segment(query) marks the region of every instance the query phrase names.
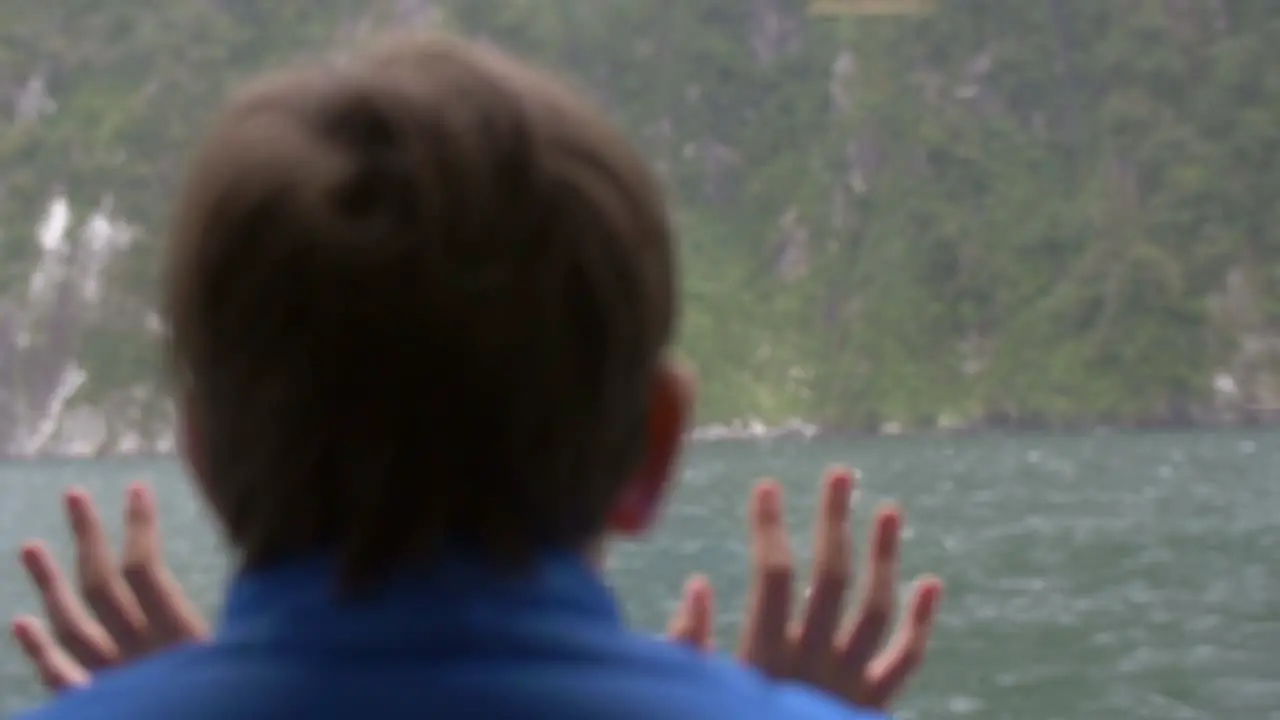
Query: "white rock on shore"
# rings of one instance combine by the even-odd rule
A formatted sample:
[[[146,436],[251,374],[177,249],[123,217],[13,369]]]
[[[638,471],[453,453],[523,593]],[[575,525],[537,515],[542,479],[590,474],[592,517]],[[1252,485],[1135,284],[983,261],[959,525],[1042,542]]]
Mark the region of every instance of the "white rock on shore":
[[[742,420],[734,420],[726,424],[713,424],[695,428],[690,434],[690,438],[697,442],[752,439],[767,439],[783,437],[799,437],[807,439],[812,438],[818,434],[820,429],[817,425],[794,418],[776,426],[769,426],[754,417]]]

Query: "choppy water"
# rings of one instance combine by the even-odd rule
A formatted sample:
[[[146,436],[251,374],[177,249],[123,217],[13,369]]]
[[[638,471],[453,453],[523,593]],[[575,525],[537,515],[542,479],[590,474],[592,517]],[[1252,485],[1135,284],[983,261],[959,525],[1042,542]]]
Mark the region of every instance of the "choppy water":
[[[1000,720],[1152,719],[1280,720],[1280,434],[1227,434],[874,440],[699,444],[688,459],[681,489],[653,543],[619,549],[611,572],[635,624],[660,629],[687,572],[709,570],[720,594],[720,645],[731,646],[746,569],[742,510],[748,486],[760,474],[785,482],[797,548],[807,551],[809,515],[818,473],[830,462],[850,462],[864,471],[864,509],[885,496],[899,499],[908,511],[907,572],[938,571],[948,583],[947,595],[928,666],[899,707],[901,720],[966,717]],[[62,487],[76,482],[90,487],[113,519],[118,515],[127,480],[147,476],[158,485],[169,558],[177,575],[208,610],[214,611],[227,566],[205,519],[171,462],[109,461],[0,465],[0,547],[15,548],[24,537],[43,536],[70,558],[56,497]],[[0,711],[7,713],[41,696],[15,650],[0,646]],[[0,614],[37,607],[15,563],[0,567]]]

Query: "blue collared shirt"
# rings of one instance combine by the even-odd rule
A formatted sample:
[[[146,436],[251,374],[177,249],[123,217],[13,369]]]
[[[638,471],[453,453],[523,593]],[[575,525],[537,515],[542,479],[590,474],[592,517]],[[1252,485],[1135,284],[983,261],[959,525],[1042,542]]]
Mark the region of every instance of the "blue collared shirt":
[[[85,689],[68,692],[25,716],[23,720],[459,720],[465,718],[551,720],[875,720],[881,716],[856,712],[817,692],[763,678],[740,665],[626,630],[611,594],[586,564],[570,556],[548,557],[532,575],[519,579],[500,576],[475,563],[454,560],[439,563],[428,572],[402,575],[372,599],[341,603],[333,591],[333,565],[317,558],[242,576],[232,584],[220,628],[210,643],[177,648],[99,676]]]

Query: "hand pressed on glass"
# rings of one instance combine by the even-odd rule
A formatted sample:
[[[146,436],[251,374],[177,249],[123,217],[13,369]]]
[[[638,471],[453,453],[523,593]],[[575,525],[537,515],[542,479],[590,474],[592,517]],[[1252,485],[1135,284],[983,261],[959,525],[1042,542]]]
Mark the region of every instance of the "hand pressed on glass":
[[[815,520],[813,585],[801,620],[791,621],[794,569],[783,523],[780,488],[772,481],[762,481],[752,492],[748,520],[753,565],[738,656],[768,675],[815,686],[862,707],[886,708],[921,662],[941,591],[940,581],[929,576],[916,581],[905,616],[883,650],[881,644],[894,611],[901,513],[894,506],[881,507],[875,515],[859,606],[842,626],[844,600],[853,572],[848,515],[856,478],[848,470],[834,470],[825,477]],[[93,673],[174,645],[208,638],[208,627],[161,558],[154,500],[146,487],[137,483],[127,492],[124,557],[116,563],[90,496],[77,489],[65,495],[66,512],[74,535],[80,593],[74,592],[43,543],[27,542],[21,552],[22,563],[41,596],[52,633],[34,616],[16,618],[12,632],[45,686],[54,691],[88,684]],[[714,616],[712,587],[703,575],[691,577],[669,626],[669,638],[709,650]]]
[[[816,517],[811,591],[800,619],[792,620],[794,566],[783,520],[781,490],[774,481],[761,481],[752,492],[749,510],[752,569],[738,653],[741,659],[771,676],[815,686],[861,707],[885,709],[921,663],[941,595],[941,582],[931,575],[915,580],[905,613],[888,642],[881,646],[895,611],[902,514],[894,505],[881,506],[875,513],[857,607],[850,618],[842,622],[845,596],[853,575],[849,514],[856,482],[854,473],[838,468],[825,476]],[[710,646],[713,614],[711,585],[701,576],[691,578],[669,628],[671,637],[704,648]]]
[[[107,541],[94,504],[86,492],[74,489],[65,495],[66,514],[74,536],[79,594],[72,589],[46,547],[39,540],[23,544],[20,560],[41,597],[49,627],[33,616],[15,618],[11,632],[47,688],[55,691],[87,684],[94,672],[135,659],[170,645],[207,638],[208,627],[162,560],[154,500],[148,488],[136,483],[127,491],[124,556],[118,564]]]

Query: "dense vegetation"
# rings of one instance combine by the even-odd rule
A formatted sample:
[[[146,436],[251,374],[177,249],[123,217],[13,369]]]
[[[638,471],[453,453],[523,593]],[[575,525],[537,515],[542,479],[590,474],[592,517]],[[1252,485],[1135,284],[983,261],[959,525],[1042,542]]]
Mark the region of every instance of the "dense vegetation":
[[[644,145],[679,201],[685,258],[686,309],[681,348],[700,370],[704,419],[802,416],[837,425],[868,427],[1002,422],[1070,424],[1223,421],[1280,404],[1280,202],[1280,3],[1263,0],[941,0],[929,16],[819,20],[806,16],[802,0],[440,0],[13,0],[0,7],[0,90],[13,104],[0,121],[0,292],[16,314],[38,255],[32,231],[55,193],[64,193],[80,217],[99,206],[134,226],[136,239],[110,267],[107,292],[70,322],[48,320],[27,344],[0,337],[5,398],[27,397],[54,350],[77,356],[89,375],[76,398],[90,405],[156,380],[146,326],[154,239],[185,143],[230,82],[268,64],[395,25],[438,22],[479,34],[570,73],[618,116]]]

